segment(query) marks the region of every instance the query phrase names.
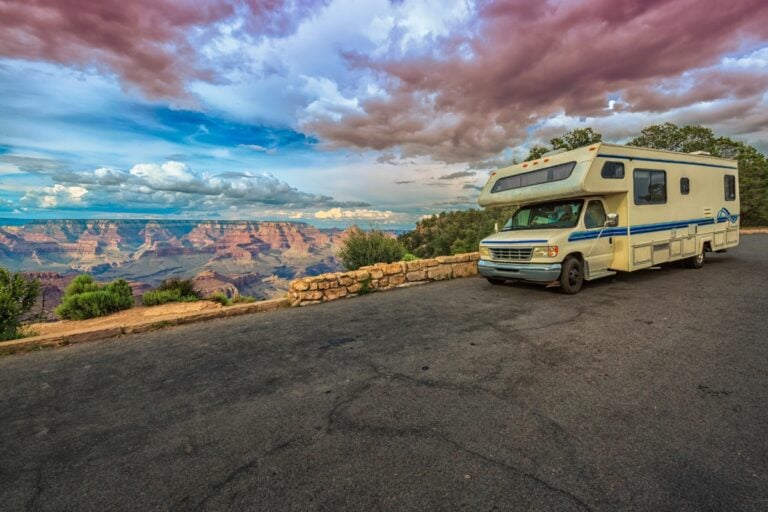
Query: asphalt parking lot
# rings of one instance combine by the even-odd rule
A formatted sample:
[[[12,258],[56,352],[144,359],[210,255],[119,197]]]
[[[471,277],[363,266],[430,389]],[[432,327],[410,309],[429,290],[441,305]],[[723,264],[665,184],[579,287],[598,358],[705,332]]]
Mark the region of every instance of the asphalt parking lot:
[[[739,249],[711,257],[700,271],[673,265],[590,283],[575,297],[527,284],[492,286],[481,278],[469,278],[368,295],[318,306],[220,320],[59,349],[0,358],[0,509],[18,510],[766,510],[768,504],[768,235],[745,236]]]

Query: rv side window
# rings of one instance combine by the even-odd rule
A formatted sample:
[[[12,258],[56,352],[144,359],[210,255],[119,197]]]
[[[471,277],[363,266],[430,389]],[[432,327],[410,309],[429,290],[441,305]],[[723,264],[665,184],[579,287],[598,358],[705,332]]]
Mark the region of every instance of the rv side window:
[[[601,173],[601,177],[609,179],[624,179],[624,167],[623,163],[619,162],[605,162],[602,168]]]
[[[557,165],[546,168],[505,177],[498,179],[492,188],[490,193],[495,193],[507,190],[567,179],[571,174],[577,162],[570,162],[563,164]]]
[[[725,200],[732,201],[736,200],[736,179],[734,175],[725,175],[724,179],[725,191]]]
[[[688,195],[690,191],[690,185],[689,178],[685,177],[682,177],[680,181],[680,191],[682,195]]]
[[[591,229],[604,226],[606,219],[606,214],[602,202],[598,200],[589,201],[585,214],[584,221],[586,229]]]
[[[639,169],[634,171],[634,188],[635,204],[639,205],[648,204],[661,204],[666,203],[667,194],[666,190],[666,171]]]

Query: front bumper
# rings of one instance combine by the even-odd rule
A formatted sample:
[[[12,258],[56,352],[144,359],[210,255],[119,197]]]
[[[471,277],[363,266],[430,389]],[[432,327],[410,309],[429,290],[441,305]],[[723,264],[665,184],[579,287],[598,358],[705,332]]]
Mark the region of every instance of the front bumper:
[[[486,277],[505,279],[514,279],[538,282],[549,282],[559,278],[561,271],[561,263],[545,264],[509,263],[497,262],[486,260],[480,260],[478,263],[478,269],[480,274]]]

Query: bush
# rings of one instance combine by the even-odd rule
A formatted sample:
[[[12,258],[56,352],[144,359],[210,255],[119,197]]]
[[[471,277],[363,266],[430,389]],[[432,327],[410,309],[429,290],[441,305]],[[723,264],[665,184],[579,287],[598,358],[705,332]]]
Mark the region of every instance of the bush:
[[[403,256],[402,261],[414,261],[419,259],[419,257],[411,253],[407,253]]]
[[[195,287],[194,282],[190,279],[183,280],[176,278],[171,278],[162,281],[160,285],[154,290],[159,291],[164,291],[177,290],[180,296],[185,298],[192,297],[197,299],[201,298],[200,292]]]
[[[164,281],[155,289],[145,293],[142,297],[142,304],[146,306],[152,306],[175,302],[190,302],[199,300],[200,294],[196,289],[192,280],[181,280],[177,278],[173,278]]]
[[[67,288],[61,303],[55,310],[56,315],[62,319],[77,320],[82,320],[106,315],[132,307],[134,302],[131,288],[126,281],[119,279],[103,287],[94,281],[92,276],[85,274],[77,277]]]
[[[227,297],[227,295],[222,292],[216,292],[207,299],[218,303],[224,306],[228,306],[232,304],[232,300]]]
[[[0,267],[0,341],[5,341],[15,339],[21,336],[19,329],[21,322],[21,316],[28,312],[34,304],[40,292],[40,283],[36,280],[27,279],[19,273],[13,274]]]
[[[364,231],[356,226],[351,226],[349,235],[338,254],[347,270],[356,270],[360,267],[377,263],[390,263],[401,260],[405,253],[405,249],[398,240],[379,230]]]

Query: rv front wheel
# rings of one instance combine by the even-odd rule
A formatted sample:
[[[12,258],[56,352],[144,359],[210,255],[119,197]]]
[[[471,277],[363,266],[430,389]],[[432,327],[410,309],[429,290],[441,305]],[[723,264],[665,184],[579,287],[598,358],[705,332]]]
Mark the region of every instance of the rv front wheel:
[[[702,268],[705,260],[705,250],[703,246],[701,251],[695,256],[686,260],[686,266],[690,268],[697,269]]]
[[[503,279],[488,277],[486,278],[489,283],[493,285],[503,285],[505,282],[505,280]]]
[[[560,278],[560,288],[563,293],[568,294],[574,294],[580,291],[583,284],[584,276],[582,263],[577,257],[569,256],[563,261]]]

